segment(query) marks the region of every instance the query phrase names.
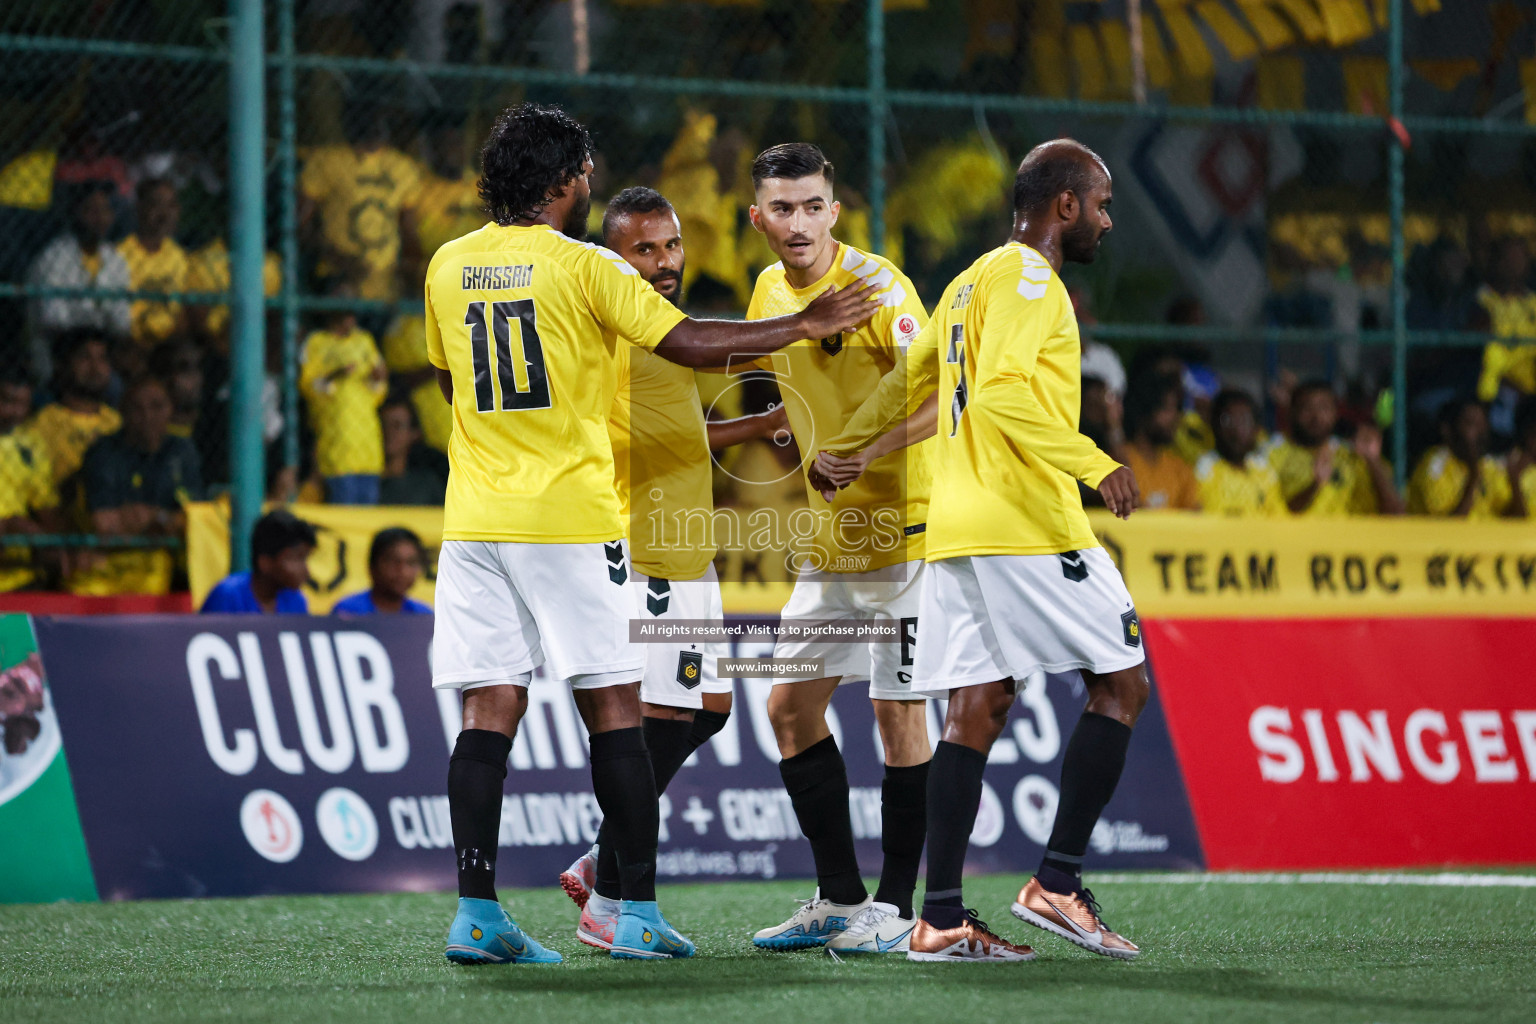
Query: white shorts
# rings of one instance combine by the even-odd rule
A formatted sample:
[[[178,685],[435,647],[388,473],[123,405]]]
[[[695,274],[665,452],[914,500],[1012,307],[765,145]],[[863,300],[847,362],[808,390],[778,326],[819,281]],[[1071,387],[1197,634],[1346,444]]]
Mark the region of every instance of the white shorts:
[[[729,645],[724,643],[695,643],[665,641],[636,644],[642,650],[645,663],[640,699],[649,703],[676,708],[701,709],[703,693],[732,693],[732,679],[720,680],[717,669],[717,659],[729,656]],[[638,618],[643,621],[662,620],[705,620],[723,625],[724,617],[720,586],[714,565],[710,565],[702,577],[687,581],[671,581],[634,572],[632,585],[639,605]]]
[[[1008,678],[1021,679],[1035,672],[1086,670],[1100,675],[1133,667],[1145,661],[1139,620],[1120,573],[1103,549],[1044,555],[996,555],[949,558],[929,564],[921,604],[925,640],[918,645],[915,690],[931,694]]]
[[[823,659],[825,677],[841,677],[840,685],[868,682],[871,698],[898,700],[921,699],[922,695],[912,693],[912,686],[922,581],[927,571],[921,559],[862,573],[805,572],[797,578],[791,596],[781,612],[781,620],[849,623],[894,623],[898,631],[895,641],[849,642],[779,639],[775,646],[774,659]],[[779,679],[773,685],[792,685],[800,679]]]
[[[567,680],[576,689],[590,689],[639,681],[645,655],[629,642],[629,623],[635,611],[623,541],[572,544],[466,541],[447,541],[442,543],[436,585],[433,666],[433,687],[464,689],[488,685],[528,685],[535,667],[545,664],[547,677]]]

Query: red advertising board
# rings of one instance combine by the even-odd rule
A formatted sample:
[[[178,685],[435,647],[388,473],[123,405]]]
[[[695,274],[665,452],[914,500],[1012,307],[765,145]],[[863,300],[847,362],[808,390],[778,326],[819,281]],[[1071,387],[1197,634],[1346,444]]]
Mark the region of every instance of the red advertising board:
[[[1299,869],[1531,863],[1536,857],[1536,619],[1399,619],[1333,620],[1148,620],[1145,625],[1152,662],[1210,869]]]

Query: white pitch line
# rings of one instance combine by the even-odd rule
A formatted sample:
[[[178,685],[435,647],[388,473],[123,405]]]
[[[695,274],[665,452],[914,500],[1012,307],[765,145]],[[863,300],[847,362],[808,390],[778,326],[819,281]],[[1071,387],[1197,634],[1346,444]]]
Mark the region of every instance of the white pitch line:
[[[1095,884],[1129,883],[1134,884],[1263,884],[1276,885],[1304,884],[1381,885],[1400,885],[1469,888],[1488,887],[1536,888],[1536,876],[1462,873],[1415,874],[1397,873],[1140,873],[1132,872],[1098,873],[1090,872],[1089,876]]]

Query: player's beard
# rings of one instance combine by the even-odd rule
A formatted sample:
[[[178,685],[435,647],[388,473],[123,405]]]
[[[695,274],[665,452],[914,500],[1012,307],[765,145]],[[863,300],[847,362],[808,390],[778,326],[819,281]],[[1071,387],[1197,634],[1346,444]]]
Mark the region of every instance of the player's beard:
[[[577,198],[568,212],[561,229],[563,234],[578,241],[585,240],[587,233],[587,226],[591,202],[589,194]]]
[[[1103,234],[1081,210],[1076,222],[1062,234],[1061,242],[1063,258],[1069,262],[1088,264],[1094,261]]]
[[[674,305],[680,307],[682,295],[681,283],[686,264],[679,266],[676,271],[667,270],[661,271],[648,280],[650,284],[666,299]],[[675,279],[677,286],[669,293],[661,291],[657,283]]]

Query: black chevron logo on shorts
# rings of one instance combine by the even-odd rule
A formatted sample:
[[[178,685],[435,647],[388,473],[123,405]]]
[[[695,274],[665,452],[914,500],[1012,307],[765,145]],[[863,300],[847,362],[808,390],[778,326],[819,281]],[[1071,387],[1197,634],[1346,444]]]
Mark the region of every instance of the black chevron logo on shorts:
[[[1059,554],[1064,578],[1074,582],[1080,582],[1086,580],[1089,574],[1088,567],[1081,551],[1071,551]]]
[[[627,581],[627,571],[622,543],[618,541],[604,544],[610,579],[614,584],[624,585]]]
[[[670,582],[664,579],[652,578],[648,581],[647,592],[647,610],[654,616],[661,616],[667,611],[670,601]]]

